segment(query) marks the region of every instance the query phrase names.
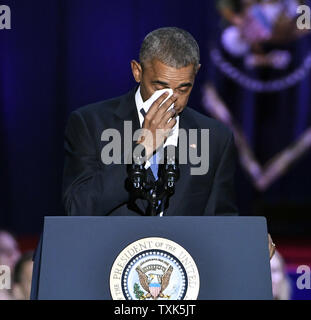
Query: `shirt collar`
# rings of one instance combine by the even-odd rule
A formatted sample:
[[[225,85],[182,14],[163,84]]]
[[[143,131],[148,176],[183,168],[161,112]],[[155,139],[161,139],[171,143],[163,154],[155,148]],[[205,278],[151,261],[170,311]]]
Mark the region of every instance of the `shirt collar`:
[[[176,123],[171,132],[169,136],[164,144],[164,148],[165,147],[169,145],[172,145],[176,147],[177,147],[178,142],[179,126],[179,116],[177,116],[176,119]],[[139,86],[136,92],[135,97],[135,101],[138,114],[139,117],[140,127],[142,127],[144,119],[143,115],[142,115],[141,111],[142,107],[146,113],[148,111],[145,109],[145,105],[142,98],[140,90],[140,86]]]

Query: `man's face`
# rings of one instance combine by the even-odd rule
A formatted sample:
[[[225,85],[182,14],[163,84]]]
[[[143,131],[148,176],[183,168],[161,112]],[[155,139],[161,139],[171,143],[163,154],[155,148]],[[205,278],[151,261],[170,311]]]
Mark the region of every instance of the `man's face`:
[[[167,88],[171,88],[177,96],[177,100],[174,107],[177,113],[179,113],[186,107],[191,91],[193,87],[196,74],[196,71],[193,64],[178,69],[168,66],[156,59],[153,60],[142,65],[135,61],[131,62],[133,75],[136,81],[140,83],[142,99],[145,101],[150,98],[155,91]]]

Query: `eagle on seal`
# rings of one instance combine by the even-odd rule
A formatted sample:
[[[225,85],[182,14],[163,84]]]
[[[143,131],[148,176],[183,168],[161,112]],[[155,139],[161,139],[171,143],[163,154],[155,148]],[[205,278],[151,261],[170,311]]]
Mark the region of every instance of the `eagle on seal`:
[[[163,291],[168,287],[171,275],[173,271],[173,268],[174,267],[170,266],[163,275],[154,274],[150,274],[149,277],[145,274],[139,266],[136,269],[136,270],[138,274],[140,283],[142,287],[147,293],[147,295],[143,297],[146,298],[151,298],[155,300],[159,297],[164,298],[169,298],[169,296],[163,294]]]

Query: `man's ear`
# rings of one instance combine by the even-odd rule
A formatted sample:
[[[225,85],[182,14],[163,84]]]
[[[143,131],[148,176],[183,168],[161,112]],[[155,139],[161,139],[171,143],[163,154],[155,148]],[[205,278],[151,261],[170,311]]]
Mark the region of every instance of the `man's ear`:
[[[131,63],[131,67],[133,76],[136,82],[139,83],[141,82],[142,74],[142,68],[141,64],[134,60],[132,60]]]

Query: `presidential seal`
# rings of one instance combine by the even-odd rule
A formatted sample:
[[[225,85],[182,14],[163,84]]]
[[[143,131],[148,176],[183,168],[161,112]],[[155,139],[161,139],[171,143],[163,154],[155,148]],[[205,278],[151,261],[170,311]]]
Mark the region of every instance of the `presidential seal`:
[[[111,295],[113,300],[193,300],[197,299],[199,291],[199,273],[196,265],[190,254],[180,245],[170,240],[162,238],[145,238],[134,242],[127,246],[117,257],[112,267],[110,277],[110,287]]]

